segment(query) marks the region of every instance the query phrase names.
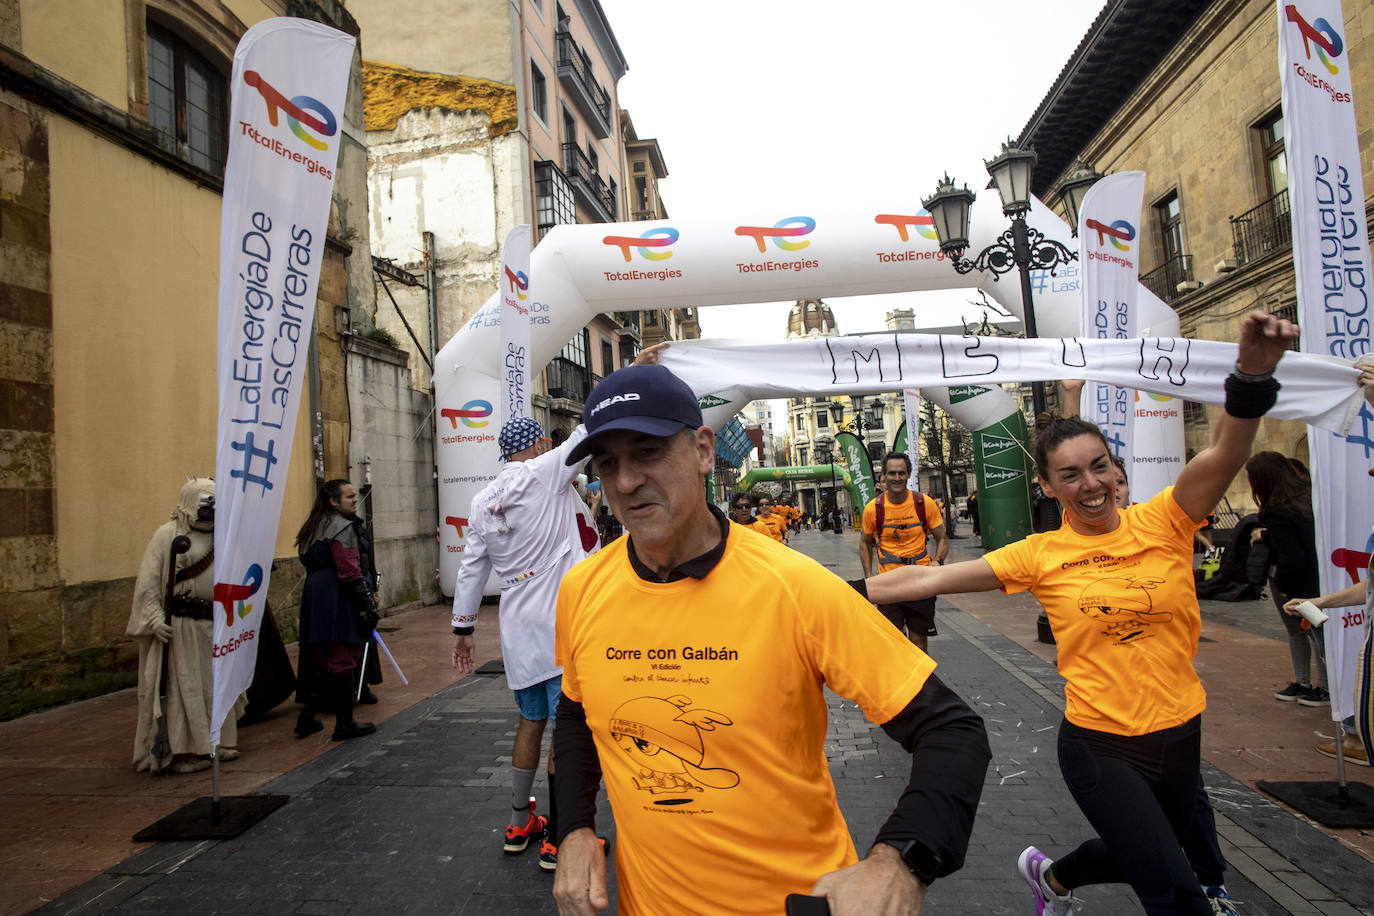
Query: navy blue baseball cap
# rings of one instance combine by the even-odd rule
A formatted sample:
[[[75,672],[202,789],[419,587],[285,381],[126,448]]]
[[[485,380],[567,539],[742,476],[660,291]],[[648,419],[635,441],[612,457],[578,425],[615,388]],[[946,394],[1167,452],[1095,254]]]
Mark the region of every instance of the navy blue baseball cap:
[[[658,437],[671,436],[684,429],[697,429],[703,425],[703,417],[697,398],[688,385],[661,364],[628,366],[612,373],[595,387],[588,398],[583,420],[588,435],[567,455],[566,464],[575,464],[591,453],[598,437],[611,431],[628,430]]]

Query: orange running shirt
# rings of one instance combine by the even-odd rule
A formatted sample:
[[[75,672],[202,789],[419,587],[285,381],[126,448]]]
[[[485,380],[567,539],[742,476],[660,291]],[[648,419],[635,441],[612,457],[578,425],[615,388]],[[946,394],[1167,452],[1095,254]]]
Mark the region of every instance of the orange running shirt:
[[[1084,537],[1069,526],[1031,536],[984,555],[1008,594],[1029,589],[1046,609],[1058,646],[1058,669],[1066,681],[1066,718],[1077,726],[1127,736],[1146,734],[1186,723],[1206,707],[1205,693],[1193,666],[1201,627],[1192,569],[1193,533],[1199,527],[1176,502],[1170,486],[1149,501],[1120,510],[1120,527],[1108,534]]]
[[[938,505],[932,497],[912,491],[911,496],[899,504],[885,500],[883,530],[875,550],[875,563],[880,573],[899,568],[904,564],[893,562],[883,562],[883,554],[905,557],[918,556],[927,546],[927,529],[939,528],[944,523]],[[876,498],[865,506],[861,522],[863,534],[872,535],[876,530]],[[915,500],[917,496],[925,500],[926,526],[922,526],[915,507]],[[930,565],[929,556],[917,561],[917,565]]]
[[[846,583],[805,556],[731,525],[723,556],[706,578],[657,583],[642,580],[628,563],[626,537],[613,543],[566,575],[558,598],[556,654],[564,668],[563,693],[583,705],[599,757],[617,828],[615,855],[620,913],[630,916],[665,916],[781,913],[786,893],[806,894],[821,875],[858,861],[822,751],[827,722],[826,688],[857,702],[871,722],[888,722],[918,693],[935,666]]]
[[[784,528],[782,519],[777,515],[775,509],[774,514],[767,517],[755,516],[753,523],[749,526],[758,531],[767,535],[777,542],[782,542]]]

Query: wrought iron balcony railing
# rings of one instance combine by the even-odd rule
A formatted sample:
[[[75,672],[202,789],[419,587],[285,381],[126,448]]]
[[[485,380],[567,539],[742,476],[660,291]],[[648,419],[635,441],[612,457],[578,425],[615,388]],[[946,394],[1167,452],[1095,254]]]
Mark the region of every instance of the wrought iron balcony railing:
[[[583,204],[599,216],[602,222],[614,221],[617,212],[614,198],[605,182],[596,172],[587,154],[576,143],[564,143],[562,147],[564,159],[564,170],[570,178],[575,194],[581,198]]]
[[[1156,269],[1140,277],[1140,282],[1163,301],[1171,304],[1189,290],[1179,290],[1180,284],[1193,282],[1194,278],[1193,270],[1192,255],[1180,254],[1168,259]]]
[[[584,401],[590,392],[591,384],[590,370],[563,357],[556,357],[546,366],[546,378],[548,394],[551,398],[562,398],[580,402]]]
[[[610,94],[598,84],[592,75],[592,63],[590,57],[576,43],[569,32],[559,32],[557,36],[558,71],[560,80],[568,90],[599,138],[604,139],[610,135],[612,126]]]
[[[1238,267],[1258,259],[1272,252],[1292,245],[1290,200],[1287,188],[1238,217],[1230,217],[1233,239],[1233,247]]]

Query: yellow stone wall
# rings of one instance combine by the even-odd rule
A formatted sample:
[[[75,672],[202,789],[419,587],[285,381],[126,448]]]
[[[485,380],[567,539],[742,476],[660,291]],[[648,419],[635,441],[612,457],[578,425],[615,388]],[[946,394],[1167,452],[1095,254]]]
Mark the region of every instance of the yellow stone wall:
[[[122,110],[128,107],[128,78],[125,32],[125,4],[116,0],[22,0],[20,7],[23,51],[27,57]],[[81,23],[81,28],[74,28],[73,23]]]
[[[128,577],[136,571],[148,535],[167,517],[185,475],[213,474],[217,415],[216,334],[220,197],[59,117],[49,119],[52,196],[52,253],[59,577],[67,583]],[[275,555],[294,555],[292,519],[305,518],[313,493],[308,423],[303,410],[294,441],[283,520]]]

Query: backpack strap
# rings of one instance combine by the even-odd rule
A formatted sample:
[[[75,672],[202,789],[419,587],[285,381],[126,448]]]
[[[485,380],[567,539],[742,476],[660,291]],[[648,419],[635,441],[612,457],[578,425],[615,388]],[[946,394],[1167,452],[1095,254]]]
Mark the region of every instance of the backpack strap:
[[[924,495],[919,491],[912,491],[912,495],[915,500],[915,508],[919,523],[924,530],[928,530],[927,519]],[[876,501],[875,514],[875,525],[877,536],[881,536],[881,532],[884,522],[885,490],[879,494]]]

